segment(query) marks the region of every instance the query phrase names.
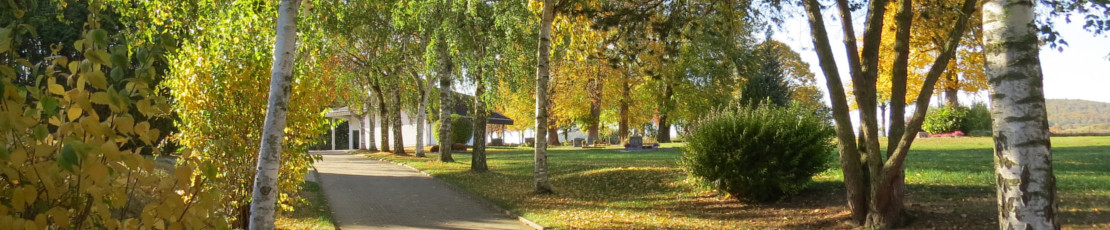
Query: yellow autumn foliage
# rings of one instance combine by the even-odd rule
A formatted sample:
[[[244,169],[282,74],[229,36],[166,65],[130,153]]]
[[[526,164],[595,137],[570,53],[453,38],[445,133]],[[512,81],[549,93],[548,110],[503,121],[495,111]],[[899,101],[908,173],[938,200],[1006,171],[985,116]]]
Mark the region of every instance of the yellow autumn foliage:
[[[176,137],[185,147],[181,158],[218,168],[206,186],[218,192],[223,203],[215,213],[228,217],[235,227],[246,227],[263,126],[266,116],[274,36],[274,20],[278,3],[264,4],[263,9],[245,15],[240,11],[219,8],[221,4],[215,4],[212,17],[198,19],[198,28],[205,28],[183,44],[177,53],[169,57],[170,71],[163,84],[176,99],[172,106],[174,112],[178,114],[180,134]],[[312,158],[307,152],[309,146],[320,140],[326,131],[327,120],[321,114],[336,96],[331,89],[335,86],[333,70],[337,67],[326,61],[327,56],[308,38],[297,39],[302,42],[294,71],[282,152],[278,186],[279,204],[283,210],[289,211],[305,175],[312,163]],[[301,33],[311,35],[311,30]]]
[[[204,185],[208,180],[188,162],[175,165],[159,163],[140,154],[145,148],[151,148],[162,131],[151,126],[149,118],[164,117],[171,111],[167,99],[161,96],[151,83],[154,76],[142,73],[152,73],[154,57],[136,54],[160,51],[160,47],[142,40],[136,42],[119,38],[130,36],[127,32],[114,33],[101,29],[99,18],[103,5],[102,1],[89,1],[88,17],[79,40],[51,46],[51,55],[35,64],[20,55],[34,44],[22,38],[32,37],[36,28],[22,23],[22,14],[15,14],[15,23],[0,30],[0,71],[0,196],[0,227],[10,229],[180,229],[227,228],[225,221],[208,211],[220,202]],[[66,47],[79,51],[85,59],[70,59],[57,53]],[[65,1],[42,3],[65,6]],[[146,145],[136,145],[131,142],[141,142]]]

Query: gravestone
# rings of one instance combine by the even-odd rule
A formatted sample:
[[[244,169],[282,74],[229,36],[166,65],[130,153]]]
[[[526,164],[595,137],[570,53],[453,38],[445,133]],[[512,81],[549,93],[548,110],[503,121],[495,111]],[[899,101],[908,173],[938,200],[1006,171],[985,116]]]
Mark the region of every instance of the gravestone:
[[[491,140],[491,146],[503,146],[504,144],[503,139],[499,138],[494,138],[492,139]]]
[[[617,136],[610,136],[609,139],[609,144],[612,145],[617,145],[622,144],[620,140]]]
[[[586,146],[590,146],[593,147],[597,142],[598,141],[594,138],[587,138],[585,144]]]
[[[639,149],[643,147],[643,141],[641,136],[631,136],[633,137],[629,137],[629,148],[632,148]]]
[[[535,138],[534,138],[528,137],[530,138],[525,138],[525,142],[527,146],[534,146],[535,142]]]
[[[574,147],[579,147],[579,148],[583,147],[584,138],[574,138],[572,142]]]

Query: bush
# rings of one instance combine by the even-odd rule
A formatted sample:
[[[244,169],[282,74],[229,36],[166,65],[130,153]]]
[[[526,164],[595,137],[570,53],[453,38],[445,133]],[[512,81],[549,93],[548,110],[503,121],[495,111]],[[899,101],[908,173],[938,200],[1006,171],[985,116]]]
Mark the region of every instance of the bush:
[[[963,131],[973,136],[990,136],[992,129],[992,121],[989,108],[983,103],[975,103],[969,110],[966,118],[961,126]]]
[[[453,143],[460,143],[464,144],[470,140],[473,135],[473,124],[470,119],[456,114],[452,114],[451,117],[452,124],[451,127],[451,135]],[[442,143],[439,140],[440,121],[436,121],[433,126],[433,136],[438,143]]]
[[[813,175],[826,169],[832,150],[833,127],[820,114],[797,105],[788,108],[773,106],[763,106],[753,109],[742,108],[712,113],[693,126],[687,140],[687,147],[683,150],[681,164],[690,174],[711,183],[717,188],[741,200],[766,202],[777,200],[787,195],[793,195],[805,188]]]
[[[966,107],[959,106],[947,107],[931,108],[927,115],[922,125],[922,130],[931,134],[948,133],[962,130],[969,111]]]

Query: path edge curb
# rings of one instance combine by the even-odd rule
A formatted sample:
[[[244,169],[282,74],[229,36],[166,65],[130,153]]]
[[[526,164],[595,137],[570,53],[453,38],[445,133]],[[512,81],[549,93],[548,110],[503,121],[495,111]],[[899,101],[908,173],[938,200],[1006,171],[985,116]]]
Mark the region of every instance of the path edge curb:
[[[325,198],[324,202],[326,203],[330,201],[328,197],[326,192],[323,192],[324,183],[322,179],[319,175],[317,168],[313,164],[309,173],[311,177],[313,177],[316,182],[321,188],[321,195]],[[328,209],[329,215],[333,216],[332,217],[330,222],[336,230],[342,230],[339,224],[338,219],[334,217],[335,214],[328,203]]]
[[[543,226],[533,221],[504,208],[478,195],[447,182],[433,175],[415,167],[399,162],[368,156],[365,154],[356,152],[352,154],[361,155],[368,158],[405,167],[420,173],[431,178],[440,183],[469,197],[476,202],[500,212],[510,217],[515,218],[520,222],[525,224],[537,230],[543,230],[552,229]]]

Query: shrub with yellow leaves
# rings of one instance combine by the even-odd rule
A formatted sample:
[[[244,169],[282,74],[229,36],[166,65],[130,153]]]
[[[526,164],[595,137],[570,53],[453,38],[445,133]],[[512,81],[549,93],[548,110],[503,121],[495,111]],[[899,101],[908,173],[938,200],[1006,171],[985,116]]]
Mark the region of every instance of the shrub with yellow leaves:
[[[152,88],[153,75],[143,74],[152,72],[153,57],[133,54],[149,52],[160,48],[149,43],[125,41],[123,33],[113,34],[100,28],[99,12],[103,6],[99,1],[91,1],[88,5],[89,14],[80,39],[71,43],[51,45],[52,55],[37,64],[21,56],[30,45],[26,36],[34,37],[35,27],[20,22],[23,15],[17,4],[12,4],[15,20],[0,31],[0,144],[0,226],[15,229],[138,229],[227,228],[222,218],[213,218],[209,209],[217,205],[215,197],[204,185],[208,179],[187,162],[173,166],[172,174],[155,167],[155,162],[138,154],[145,148],[151,148],[162,131],[151,127],[149,118],[165,116],[170,110],[170,104]],[[84,60],[72,60],[57,53],[67,44],[83,55]],[[64,4],[64,1],[39,4]],[[141,142],[147,145],[135,145],[130,142]]]

